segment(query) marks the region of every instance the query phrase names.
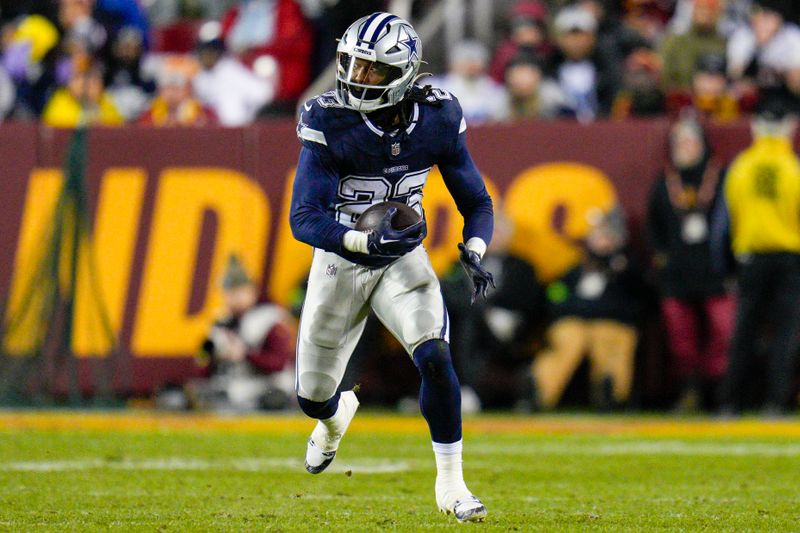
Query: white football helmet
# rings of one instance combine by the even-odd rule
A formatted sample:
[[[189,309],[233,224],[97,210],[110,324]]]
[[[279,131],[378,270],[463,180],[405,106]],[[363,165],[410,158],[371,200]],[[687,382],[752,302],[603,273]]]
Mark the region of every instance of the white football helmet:
[[[348,108],[362,112],[368,112],[397,104],[404,98],[417,76],[421,64],[422,46],[415,29],[406,21],[390,13],[376,12],[353,23],[345,32],[338,44],[337,53],[336,93],[341,104]]]

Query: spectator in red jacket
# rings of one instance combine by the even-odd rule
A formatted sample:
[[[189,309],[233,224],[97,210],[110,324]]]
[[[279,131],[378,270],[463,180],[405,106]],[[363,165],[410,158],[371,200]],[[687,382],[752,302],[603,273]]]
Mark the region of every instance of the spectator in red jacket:
[[[187,388],[191,402],[194,406],[219,409],[250,410],[260,408],[281,408],[286,406],[293,395],[294,379],[292,366],[295,334],[292,318],[287,310],[278,305],[259,301],[257,287],[235,255],[231,255],[222,283],[225,310],[223,315],[213,324],[198,356],[201,373],[206,379],[192,381]]]
[[[490,68],[490,76],[496,81],[502,83],[508,66],[514,58],[519,56],[521,52],[546,59],[554,49],[548,40],[547,29],[547,11],[545,6],[542,2],[535,0],[531,1],[525,0],[516,4],[512,10],[509,22],[511,29],[509,37],[499,45],[492,60]]]
[[[299,6],[294,0],[240,0],[237,6],[228,11],[222,18],[222,36],[228,49],[235,54],[247,65],[259,69],[259,59],[265,56],[271,57],[277,65],[277,76],[279,80],[276,101],[284,103],[291,103],[297,100],[310,82],[311,64],[311,56],[313,49],[313,33],[309,22],[305,19]],[[269,60],[260,62],[264,65]]]

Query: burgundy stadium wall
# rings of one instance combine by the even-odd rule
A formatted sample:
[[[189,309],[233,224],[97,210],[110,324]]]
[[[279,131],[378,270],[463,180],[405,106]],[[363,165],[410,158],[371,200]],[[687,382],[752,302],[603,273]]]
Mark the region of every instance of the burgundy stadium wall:
[[[268,296],[284,302],[310,262],[310,249],[293,241],[286,224],[292,173],[299,149],[291,122],[277,122],[240,129],[93,129],[89,136],[88,184],[98,242],[94,251],[113,323],[130,372],[117,378],[116,388],[128,393],[145,394],[164,383],[184,380],[192,368],[192,356],[206,326],[219,307],[218,279],[228,253],[239,253]],[[645,213],[648,192],[666,159],[668,123],[664,120],[581,124],[570,123],[523,123],[470,128],[469,145],[474,158],[486,177],[498,205],[503,204],[521,229],[514,248],[537,264],[545,279],[554,276],[576,258],[573,242],[562,234],[547,229],[558,212],[574,219],[565,226],[577,236],[585,225],[580,209],[609,202],[615,195],[627,210],[635,235]],[[59,185],[59,172],[70,133],[32,125],[10,124],[0,126],[0,156],[3,162],[0,201],[0,296],[4,302],[23,286],[38,242],[35,230],[46,219]],[[439,179],[433,174],[424,201],[431,225],[427,245],[437,270],[451,262],[460,230],[459,218]],[[711,127],[709,137],[721,160],[728,161],[750,141],[746,124]],[[91,388],[91,364],[104,348],[85,336],[77,335],[84,388]]]

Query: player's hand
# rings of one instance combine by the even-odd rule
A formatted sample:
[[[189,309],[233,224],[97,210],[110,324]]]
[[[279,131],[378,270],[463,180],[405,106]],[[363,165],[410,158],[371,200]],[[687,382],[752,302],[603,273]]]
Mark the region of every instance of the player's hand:
[[[403,229],[394,229],[391,222],[397,210],[393,208],[387,210],[378,227],[368,233],[368,243],[367,247],[370,254],[388,257],[399,257],[411,251],[420,245],[426,234],[426,224],[424,220]]]
[[[485,300],[489,286],[495,289],[495,284],[493,279],[493,275],[482,266],[480,256],[475,252],[468,249],[463,243],[459,243],[458,248],[460,252],[459,260],[470,282],[472,289],[471,301],[472,305],[481,295]]]

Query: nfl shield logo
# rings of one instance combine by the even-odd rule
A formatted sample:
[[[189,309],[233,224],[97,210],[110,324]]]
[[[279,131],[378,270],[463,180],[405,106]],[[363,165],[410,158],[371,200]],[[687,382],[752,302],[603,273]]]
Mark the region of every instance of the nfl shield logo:
[[[330,277],[335,277],[337,273],[338,269],[338,267],[334,264],[328,264],[326,270],[326,275]]]
[[[398,142],[396,143],[392,143],[391,148],[391,155],[393,156],[397,156],[399,155],[401,150],[400,143]]]

